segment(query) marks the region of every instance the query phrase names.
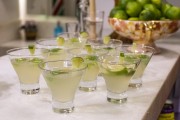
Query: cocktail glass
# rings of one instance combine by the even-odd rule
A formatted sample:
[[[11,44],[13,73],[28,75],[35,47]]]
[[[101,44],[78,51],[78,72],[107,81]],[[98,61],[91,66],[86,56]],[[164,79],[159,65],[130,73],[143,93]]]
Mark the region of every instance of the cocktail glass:
[[[129,86],[132,87],[138,88],[142,86],[142,77],[146,67],[147,67],[148,64],[155,51],[155,49],[151,47],[147,46],[139,45],[136,50],[135,54],[137,54],[137,55],[141,60],[140,64],[137,69],[130,82]]]
[[[155,50],[154,54],[158,54],[162,51],[156,46],[155,41],[158,40],[163,40],[163,38],[170,36],[174,33],[178,31],[180,27],[180,21],[178,20],[157,20],[139,21],[125,20],[114,18],[109,18],[108,21],[113,30],[120,35],[126,38],[128,38],[127,40],[131,39],[132,40],[138,44],[140,44],[153,47]]]
[[[65,40],[64,44],[65,48],[69,49],[74,48],[80,48],[84,47],[85,44],[87,40],[88,39],[83,37],[83,35],[82,37],[80,33],[76,32],[64,32],[62,33],[61,33],[57,36],[60,37],[61,37],[65,39]]]
[[[52,96],[52,105],[54,112],[63,113],[69,113],[73,111],[74,109],[74,105],[73,101],[75,96],[76,88],[77,90],[80,81],[87,67],[87,65],[86,64],[82,64],[80,67],[76,68],[74,68],[72,62],[67,60],[60,60],[56,61],[49,61],[39,64],[39,66],[43,71],[42,73],[48,86],[50,89]]]
[[[84,17],[83,22],[84,31],[88,33],[89,34],[89,38],[92,39],[98,39],[102,37],[103,26],[104,16],[104,11],[95,11],[95,16],[92,15],[90,11],[85,11],[87,12],[83,12]]]
[[[59,46],[56,39],[54,38],[50,38],[52,39],[45,39],[39,40],[36,42],[36,46],[39,48],[43,48],[49,50],[49,55],[47,59],[47,61],[60,60],[64,59],[68,59],[68,54],[67,54],[65,46]]]
[[[141,61],[135,73],[131,79],[129,85],[129,86],[134,88],[138,88],[142,86],[142,77],[146,67],[147,67],[148,64],[150,60],[154,53],[155,49],[151,47],[143,45],[139,44],[141,45],[137,45],[133,44],[135,45],[123,45],[122,47],[118,48],[117,47],[117,51],[122,51],[128,54],[124,55],[127,57],[131,57],[133,56],[141,59]]]
[[[115,39],[109,39],[107,43],[104,41],[100,39],[98,40],[88,40],[88,43],[86,44],[89,44],[93,47],[91,48],[98,49],[104,49],[108,50],[108,54],[110,55],[119,54],[119,52],[117,53],[116,49],[117,47],[121,47],[123,43],[121,40]]]
[[[139,65],[140,59],[133,58],[131,59],[125,59],[125,57],[123,61],[120,61],[120,57],[119,56],[111,55],[106,55],[105,57],[104,55],[101,61],[101,68],[102,76],[105,80],[106,85],[107,89],[107,100],[108,102],[117,103],[123,103],[127,101],[127,94],[126,92],[128,89],[129,82],[131,78],[134,74],[137,67]]]
[[[14,48],[16,49],[11,49],[7,51],[7,53],[10,59],[14,69],[16,72],[18,76],[20,83],[21,92],[28,95],[31,94],[35,94],[39,92],[40,90],[39,82],[39,78],[41,73],[41,71],[38,66],[39,63],[43,62],[48,55],[48,51],[45,49],[35,48],[33,53],[28,49],[30,48]]]
[[[76,48],[72,49],[69,49],[68,51],[71,55],[73,57],[82,57],[87,65],[88,66],[84,75],[81,80],[79,88],[80,90],[89,92],[91,91],[95,91],[97,86],[97,77],[99,73],[100,70],[98,61],[99,57],[104,55],[108,53],[108,51],[104,49],[93,49],[91,53],[89,53],[86,49],[82,48]]]

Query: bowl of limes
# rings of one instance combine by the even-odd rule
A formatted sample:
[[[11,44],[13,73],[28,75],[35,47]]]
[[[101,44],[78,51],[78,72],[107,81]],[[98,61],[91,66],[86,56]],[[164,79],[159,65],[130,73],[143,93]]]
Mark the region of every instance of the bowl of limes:
[[[164,2],[161,0],[119,0],[119,1],[118,5],[111,10],[108,21],[113,30],[115,31],[122,36],[133,40],[133,42],[134,42],[151,46],[155,48],[156,49],[156,53],[160,53],[160,49],[156,48],[155,41],[164,37],[167,37],[178,31],[178,30],[180,26],[180,7],[174,6],[170,3]]]

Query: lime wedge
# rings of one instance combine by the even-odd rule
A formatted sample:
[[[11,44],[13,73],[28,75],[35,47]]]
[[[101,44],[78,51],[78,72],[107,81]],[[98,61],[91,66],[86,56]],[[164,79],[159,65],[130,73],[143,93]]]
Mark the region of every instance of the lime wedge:
[[[75,68],[79,68],[82,63],[84,62],[83,58],[79,57],[74,57],[71,59],[73,67]]]
[[[35,45],[28,45],[29,52],[30,52],[32,56],[35,52]]]
[[[37,64],[43,62],[43,59],[37,58],[32,58],[34,59],[30,60],[30,62],[37,63]]]
[[[109,36],[105,36],[103,39],[103,43],[106,44],[108,44],[109,43],[111,38]]]
[[[58,46],[62,46],[64,44],[65,40],[63,37],[58,37],[56,38]]]
[[[89,34],[88,36],[88,33],[84,32],[81,32],[80,35],[80,37],[84,38],[88,38]]]
[[[120,65],[108,65],[108,69],[112,72],[119,72],[124,70],[126,68],[124,66]]]
[[[93,52],[91,45],[85,45],[85,48],[86,50],[89,54]]]
[[[87,60],[93,61],[97,61],[98,59],[98,57],[94,55],[88,55],[84,58]]]
[[[119,61],[119,63],[123,63],[124,61],[124,53],[122,52],[120,52]]]
[[[72,43],[79,42],[78,38],[71,38],[70,40]]]

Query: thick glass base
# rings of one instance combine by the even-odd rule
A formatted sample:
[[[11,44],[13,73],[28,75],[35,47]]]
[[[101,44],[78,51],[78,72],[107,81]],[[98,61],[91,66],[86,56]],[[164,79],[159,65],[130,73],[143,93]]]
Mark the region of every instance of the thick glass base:
[[[35,83],[37,84],[20,84],[21,88],[21,92],[22,94],[31,95],[39,93],[40,90],[39,83]]]
[[[116,93],[113,93],[108,91],[107,94],[107,101],[113,103],[119,103],[117,104],[121,103],[125,103],[127,100],[127,96],[126,92],[120,93],[121,94]]]
[[[53,100],[52,103],[52,107],[54,112],[59,113],[70,113],[74,111],[74,106],[72,101],[68,102],[61,102]]]
[[[95,81],[88,82],[82,81],[80,83],[79,90],[81,90],[87,92],[95,91],[96,89],[97,83],[96,79]]]

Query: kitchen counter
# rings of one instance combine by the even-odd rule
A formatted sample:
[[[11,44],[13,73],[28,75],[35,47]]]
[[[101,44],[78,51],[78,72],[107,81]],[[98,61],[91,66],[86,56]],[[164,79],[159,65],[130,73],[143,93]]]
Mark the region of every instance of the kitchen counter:
[[[145,71],[143,78],[143,86],[139,89],[132,89],[132,88],[128,90],[128,102],[120,105],[110,103],[106,101],[106,88],[104,80],[100,76],[98,79],[98,86],[97,91],[89,93],[80,91],[78,90],[74,101],[75,105],[75,112],[68,114],[58,114],[53,112],[51,106],[51,96],[46,84],[44,80],[41,75],[40,82],[41,90],[38,95],[33,95],[27,96],[20,93],[19,85],[17,76],[11,65],[9,60],[7,56],[0,57],[0,64],[1,68],[0,75],[0,116],[5,120],[11,120],[15,118],[19,120],[57,120],[61,119],[62,120],[117,120],[155,120],[158,116],[177,78],[177,73],[179,72],[180,64],[180,60],[179,56],[180,52],[180,38],[178,34],[170,38],[163,40],[159,40],[156,44],[161,50],[161,54],[153,56]],[[8,47],[7,43],[5,46]]]

